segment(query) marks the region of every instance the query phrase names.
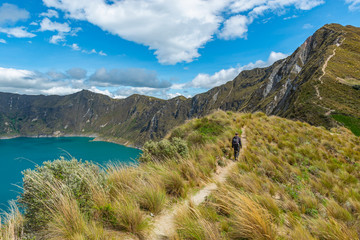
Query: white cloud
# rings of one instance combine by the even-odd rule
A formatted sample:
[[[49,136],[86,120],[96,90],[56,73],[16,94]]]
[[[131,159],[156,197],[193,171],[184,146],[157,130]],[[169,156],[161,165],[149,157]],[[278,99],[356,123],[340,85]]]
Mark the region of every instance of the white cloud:
[[[93,92],[109,96],[110,97],[114,97],[114,94],[112,93],[108,90],[107,89],[103,90],[102,90],[94,86],[91,86],[89,90]]]
[[[145,69],[134,68],[124,69],[115,69],[109,70],[102,68],[97,70],[94,74],[90,76],[89,80],[92,84],[105,87],[120,86],[144,87],[151,88],[167,88],[171,86],[171,83],[168,81],[159,79],[155,71],[149,71]]]
[[[0,32],[5,33],[9,36],[15,37],[18,38],[32,38],[36,36],[35,34],[29,32],[24,28],[26,27],[20,27],[8,28],[4,28],[0,27]]]
[[[16,6],[16,5],[5,3],[3,3],[0,7],[0,24],[8,23],[12,24],[17,22],[21,20],[25,20],[29,18],[29,12],[24,9],[21,9]]]
[[[358,10],[360,9],[360,0],[345,0],[346,3],[349,4],[349,10],[353,11]]]
[[[98,54],[102,56],[107,56],[107,54],[101,50],[99,52],[94,49],[90,50],[87,50],[83,49],[82,52],[88,54]]]
[[[106,52],[105,54],[101,49],[101,52],[100,50],[98,54],[102,56],[107,56]]]
[[[315,27],[311,24],[304,24],[302,28],[305,29],[311,29]]]
[[[72,68],[66,71],[66,72],[71,78],[78,79],[85,79],[87,75],[87,71],[85,69],[79,68]]]
[[[0,43],[6,44],[7,43],[6,40],[2,39],[0,39]]]
[[[175,95],[173,94],[168,92],[169,89],[162,89],[146,87],[121,87],[111,95],[112,97],[120,99],[123,98],[125,98],[134,94],[138,94],[142,95],[151,96],[164,99],[168,99],[173,97]]]
[[[33,71],[20,69],[10,68],[4,68],[0,67],[0,91],[9,92],[13,92],[23,94],[56,94],[61,95],[73,93],[82,89],[78,87],[73,83],[71,79],[64,79],[66,76],[61,73],[58,73],[53,71],[46,74],[41,73]]]
[[[81,31],[83,29],[79,28],[75,28],[71,29],[67,24],[68,23],[60,24],[59,26],[59,23],[51,23],[52,27],[51,29],[57,28],[57,30],[52,30],[54,31],[58,31],[58,33],[50,38],[49,42],[53,44],[58,44],[61,42],[66,42],[66,36],[77,36],[77,32]],[[71,45],[64,44],[64,46],[67,46],[72,47]],[[61,30],[69,30],[71,31],[65,32]],[[67,25],[64,25],[65,24]]]
[[[234,67],[227,69],[223,69],[217,72],[212,75],[201,73],[196,76],[191,82],[184,84],[177,85],[173,85],[172,89],[179,89],[192,87],[197,88],[209,89],[220,85],[232,80],[242,71],[260,67],[264,67],[268,66],[272,64],[276,61],[284,58],[288,55],[278,52],[271,52],[266,62],[259,60],[254,63],[250,63],[246,65],[242,66]]]
[[[66,40],[65,41],[65,37],[64,35],[59,33],[60,34],[54,35],[50,38],[49,42],[53,44],[57,44],[61,42],[65,42]]]
[[[190,62],[201,56],[197,50],[213,39],[214,35],[218,33],[221,38],[228,39],[246,36],[248,26],[256,18],[268,11],[275,12],[291,6],[303,10],[308,10],[323,3],[323,0],[223,0],[181,0],[154,0],[150,2],[146,0],[126,0],[109,2],[102,0],[85,1],[81,0],[42,0],[46,6],[62,10],[70,18],[87,21],[101,28],[106,31],[123,38],[149,47],[156,55],[161,64],[175,64],[179,62]],[[224,26],[220,33],[219,28]]]
[[[67,23],[63,23],[53,22],[48,18],[44,18],[41,22],[39,31],[56,31],[64,33],[66,33],[71,31],[71,29]]]
[[[82,90],[81,88],[77,89],[69,86],[60,86],[58,87],[52,87],[48,89],[41,90],[42,95],[43,94],[50,95],[66,95],[81,91]]]
[[[76,51],[80,51],[81,50],[79,46],[77,45],[79,44],[73,43],[74,44],[70,45],[71,48]]]
[[[51,18],[53,17],[58,18],[59,16],[57,11],[50,9],[47,10],[49,11],[41,13],[39,16]]]
[[[123,98],[135,93],[139,94],[150,95],[162,98],[168,98],[168,92],[170,83],[159,80],[155,72],[149,71],[142,69],[128,69],[122,70],[125,76],[116,75],[116,71],[108,71],[100,69],[90,77],[87,76],[87,70],[80,68],[72,68],[64,72],[52,70],[44,73],[29,70],[10,68],[4,68],[0,67],[0,92],[11,92],[23,94],[50,94],[63,95],[73,93],[85,88],[95,92],[105,94],[112,97]]]
[[[245,38],[248,30],[248,24],[250,24],[249,20],[246,16],[240,15],[235,15],[224,22],[224,26],[222,30],[219,34],[219,37],[227,40],[230,39],[241,38]]]
[[[298,16],[296,15],[291,15],[293,16],[289,16],[282,19],[287,20],[288,20],[296,18],[298,18]]]

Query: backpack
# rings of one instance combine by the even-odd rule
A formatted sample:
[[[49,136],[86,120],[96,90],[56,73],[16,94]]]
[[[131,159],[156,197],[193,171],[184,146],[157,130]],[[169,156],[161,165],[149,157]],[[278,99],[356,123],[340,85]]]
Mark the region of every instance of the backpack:
[[[240,138],[235,136],[236,137],[233,137],[232,141],[232,145],[235,146],[239,146],[240,144]]]

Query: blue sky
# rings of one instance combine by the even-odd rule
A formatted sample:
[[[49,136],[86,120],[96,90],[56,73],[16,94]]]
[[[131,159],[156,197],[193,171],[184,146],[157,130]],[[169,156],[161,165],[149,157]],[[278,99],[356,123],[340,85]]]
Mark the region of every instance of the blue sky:
[[[68,94],[84,89],[102,93],[118,98],[123,98],[135,93],[149,95],[166,99],[179,95],[189,97],[231,80],[242,70],[267,66],[291,53],[319,28],[328,23],[360,26],[360,0],[184,0],[34,0],[30,1],[2,0],[0,4],[0,91],[27,94]]]

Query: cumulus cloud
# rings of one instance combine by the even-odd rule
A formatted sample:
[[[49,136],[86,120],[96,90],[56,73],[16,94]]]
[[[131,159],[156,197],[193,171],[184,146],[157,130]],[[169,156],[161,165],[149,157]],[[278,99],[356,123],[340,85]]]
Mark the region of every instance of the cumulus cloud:
[[[0,39],[0,43],[6,44],[7,43],[6,40],[2,39]]]
[[[80,90],[72,87],[70,82],[66,81],[54,81],[49,75],[27,70],[18,69],[10,68],[4,68],[0,67],[0,91],[21,93],[24,94],[58,94],[62,95],[76,92]]]
[[[151,96],[163,99],[169,99],[183,94],[178,93],[171,93],[169,92],[169,88],[162,89],[146,87],[122,87],[110,95],[111,97],[121,99],[121,98],[125,98],[134,94],[138,94],[142,95]]]
[[[360,0],[345,0],[346,3],[349,4],[349,10],[353,11],[358,10],[360,9]]]
[[[57,44],[61,42],[65,42],[66,40],[64,34],[56,34],[58,35],[54,35],[50,38],[49,42],[53,44]]]
[[[150,95],[163,98],[167,98],[168,92],[171,82],[159,79],[156,72],[143,69],[116,69],[108,71],[105,69],[99,69],[89,77],[86,70],[81,68],[72,68],[65,71],[61,71],[51,70],[45,73],[23,69],[7,68],[0,67],[0,91],[7,92],[12,92],[24,94],[54,94],[61,95],[73,93],[83,89],[88,89],[92,91],[108,95],[112,97],[119,97],[128,96],[135,93]]]
[[[221,32],[220,31],[219,37],[228,40],[228,39],[243,38],[245,37],[248,30],[249,19],[245,16],[241,15],[235,15],[224,22],[224,26]]]
[[[74,43],[68,46],[70,47],[75,51],[79,51],[82,49],[77,45],[79,44]]]
[[[276,12],[290,6],[303,10],[308,10],[323,3],[323,0],[224,0],[184,0],[180,1],[176,0],[155,0],[150,2],[146,0],[126,0],[109,2],[101,0],[84,1],[80,0],[43,0],[45,5],[64,11],[69,18],[87,21],[107,31],[124,39],[148,46],[156,55],[161,64],[175,64],[179,62],[190,62],[201,56],[197,50],[213,39],[216,34],[221,38],[225,39],[242,38],[246,37],[248,27],[256,17],[270,11]]]
[[[27,10],[18,8],[16,5],[5,3],[3,3],[0,7],[0,24],[13,24],[21,20],[26,20],[28,19],[30,15],[28,11]]]
[[[54,18],[52,17],[57,18],[59,17],[59,16],[57,11],[50,9],[47,10],[49,11],[41,13],[39,16],[43,17]]]
[[[213,74],[213,75],[201,73],[196,76],[191,82],[184,84],[177,85],[173,86],[174,89],[189,88],[189,87],[198,88],[209,89],[213,87],[218,86],[234,79],[241,71],[261,67],[265,67],[270,65],[277,61],[277,60],[282,59],[287,57],[287,55],[279,52],[271,52],[267,60],[267,61],[258,60],[254,63],[250,63],[246,65],[242,66],[234,67],[226,69],[223,69]]]
[[[71,29],[67,23],[63,23],[53,22],[48,18],[44,18],[41,22],[39,31],[56,31],[66,33],[71,31]]]
[[[9,37],[24,38],[32,38],[36,36],[36,35],[27,31],[25,27],[20,27],[8,28],[4,28],[0,27],[0,32],[3,33],[7,34]]]
[[[162,88],[167,88],[171,86],[171,82],[164,80],[160,80],[157,75],[156,71],[150,71],[143,69],[132,68],[128,69],[117,69],[107,70],[104,68],[100,68],[102,69],[97,70],[94,74],[90,76],[89,81],[93,84],[100,86],[106,87],[111,86],[126,86],[139,87]]]
[[[66,72],[71,78],[78,79],[82,79],[86,78],[87,74],[87,71],[85,69],[79,68],[72,68],[66,71]]]
[[[68,78],[66,77],[68,76],[64,74],[64,73],[52,70],[52,71],[47,72],[47,75],[53,80],[60,80]]]

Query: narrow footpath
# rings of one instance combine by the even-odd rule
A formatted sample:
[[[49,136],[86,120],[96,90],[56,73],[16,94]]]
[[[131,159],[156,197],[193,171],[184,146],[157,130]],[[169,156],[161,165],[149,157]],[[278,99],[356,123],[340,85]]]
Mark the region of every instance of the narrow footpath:
[[[218,184],[225,182],[226,178],[229,174],[230,170],[235,166],[236,162],[230,160],[228,164],[224,167],[219,167],[218,171],[214,175],[211,182],[206,185],[198,192],[188,197],[188,199],[181,202],[177,204],[170,209],[164,211],[161,215],[157,216],[154,220],[153,231],[147,239],[156,240],[167,239],[175,234],[176,229],[175,224],[175,217],[178,210],[184,206],[188,205],[190,201],[196,206],[204,202],[209,195],[218,188]],[[242,147],[239,158],[240,159],[242,154],[244,150],[247,146],[246,133],[246,128],[244,127],[241,135]]]
[[[343,40],[337,40],[336,46],[333,50],[333,53],[329,56],[328,57],[322,67],[322,72],[323,72],[321,76],[320,76],[318,80],[319,80],[320,84],[322,84],[324,83],[322,79],[325,75],[326,73],[326,69],[329,62],[336,54],[336,51],[338,47],[340,47],[346,38],[341,39]],[[322,100],[322,97],[321,97],[318,85],[315,85],[316,94],[319,100]]]

